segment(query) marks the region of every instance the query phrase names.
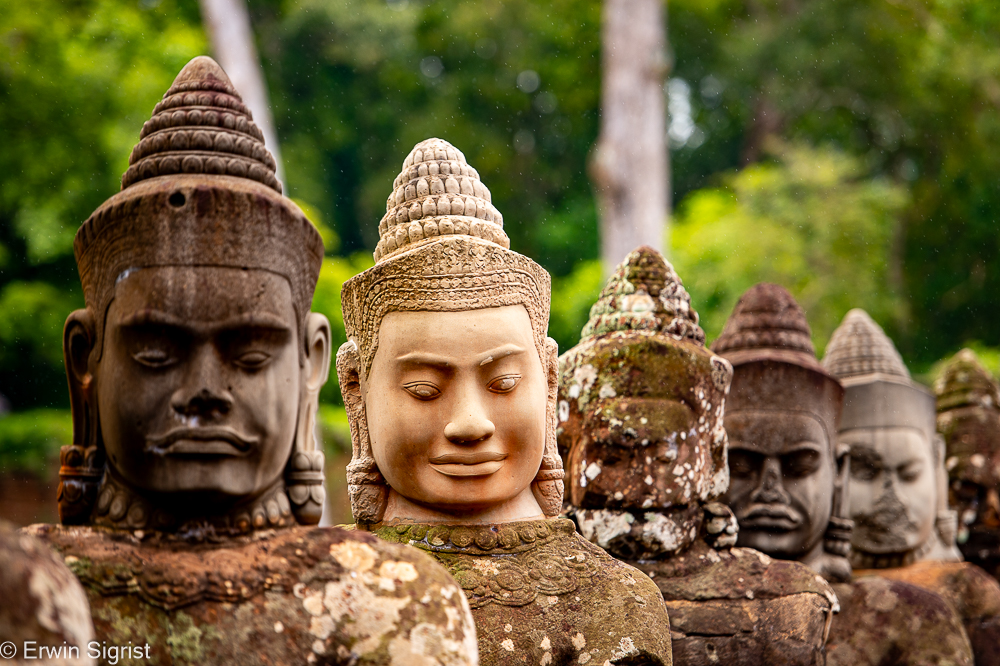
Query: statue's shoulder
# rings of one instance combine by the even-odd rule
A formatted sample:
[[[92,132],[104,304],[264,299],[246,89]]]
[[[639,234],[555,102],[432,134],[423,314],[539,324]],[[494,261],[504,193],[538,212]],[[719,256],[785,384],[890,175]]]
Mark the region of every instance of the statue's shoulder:
[[[882,659],[893,659],[903,663],[938,663],[973,664],[973,654],[960,617],[949,603],[935,592],[903,581],[889,579],[876,575],[865,575],[833,586],[841,605],[840,613],[834,617],[827,646],[828,666],[859,666],[882,663]]]
[[[306,663],[308,656],[337,655],[357,659],[359,663],[387,663],[398,656],[402,663],[417,663],[428,657],[431,663],[477,664],[475,627],[464,594],[448,573],[429,556],[406,546],[384,542],[369,534],[338,528],[299,527],[260,531],[246,537],[210,539],[200,543],[180,542],[167,535],[90,527],[34,526],[30,530],[52,546],[86,587],[99,633],[121,640],[149,640],[163,664],[182,656],[172,634],[186,627],[198,635],[198,646],[181,647],[208,660],[237,660],[251,649],[282,663]],[[252,647],[240,637],[250,631],[261,637]],[[116,621],[126,610],[132,613],[128,625]]]

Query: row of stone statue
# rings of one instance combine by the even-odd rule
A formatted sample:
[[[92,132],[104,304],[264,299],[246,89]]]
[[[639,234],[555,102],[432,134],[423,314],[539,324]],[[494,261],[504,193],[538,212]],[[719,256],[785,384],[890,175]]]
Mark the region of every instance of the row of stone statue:
[[[354,527],[316,528],[324,502],[323,459],[314,437],[319,392],[331,367],[331,324],[309,308],[324,254],[319,234],[273,178],[274,165],[244,104],[219,66],[203,56],[185,66],[144,127],[119,191],[81,225],[74,246],[87,306],[68,318],[63,343],[74,419],[74,443],[62,450],[58,501],[61,524],[0,530],[0,637],[18,647],[63,646],[64,663],[191,663],[467,665],[474,664],[768,664],[919,665],[1000,664],[1000,506],[1000,398],[996,383],[967,351],[948,364],[934,396],[914,383],[888,337],[863,311],[850,311],[819,362],[804,313],[784,288],[763,283],[746,292],[710,350],[681,280],[658,252],[640,247],[619,266],[591,310],[580,344],[561,355],[547,336],[550,278],[538,264],[512,250],[488,191],[460,151],[438,138],[422,142],[406,157],[382,219],[375,266],[344,283],[342,304],[348,342],[336,353],[336,370],[351,426],[354,454],[347,472]]]

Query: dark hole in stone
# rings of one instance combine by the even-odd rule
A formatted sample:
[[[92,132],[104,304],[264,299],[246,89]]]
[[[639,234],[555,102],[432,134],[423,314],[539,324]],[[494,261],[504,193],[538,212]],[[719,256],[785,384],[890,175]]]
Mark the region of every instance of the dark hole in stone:
[[[168,200],[171,206],[178,207],[178,208],[184,205],[186,201],[184,194],[180,192],[175,192],[171,194]]]

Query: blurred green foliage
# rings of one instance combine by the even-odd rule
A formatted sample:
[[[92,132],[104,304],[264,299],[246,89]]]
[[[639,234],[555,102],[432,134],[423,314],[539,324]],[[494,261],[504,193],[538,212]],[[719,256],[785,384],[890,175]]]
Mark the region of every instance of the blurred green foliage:
[[[1000,334],[996,294],[1000,292],[1000,179],[1000,50],[995,48],[1000,5],[982,0],[711,0],[674,0],[669,4],[671,141],[675,218],[667,247],[711,339],[744,289],[762,279],[789,287],[808,312],[819,350],[849,307],[863,306],[884,326],[916,373],[932,373],[932,363],[970,343],[992,360]],[[595,205],[585,167],[599,128],[601,3],[590,0],[481,0],[248,0],[284,156],[287,190],[318,227],[328,248],[313,306],[331,319],[336,346],[346,340],[340,313],[339,288],[348,277],[369,266],[385,198],[408,150],[421,139],[438,135],[460,146],[490,189],[515,249],[536,259],[554,275],[550,333],[564,350],[573,345],[602,284]],[[196,0],[0,0],[0,350],[0,391],[16,412],[0,419],[0,460],[30,460],[29,451],[53,452],[52,437],[67,436],[65,410],[69,403],[61,360],[61,325],[69,311],[83,305],[71,249],[74,230],[117,186],[142,124],[183,63],[208,49]],[[334,371],[322,394],[321,427],[341,450],[348,445]]]

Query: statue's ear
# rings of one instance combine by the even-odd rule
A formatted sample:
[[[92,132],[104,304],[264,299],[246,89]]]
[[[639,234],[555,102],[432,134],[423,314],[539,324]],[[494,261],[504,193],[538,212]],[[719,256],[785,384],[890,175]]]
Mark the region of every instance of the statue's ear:
[[[91,365],[91,360],[96,342],[96,327],[90,310],[81,309],[71,313],[64,327],[63,350],[69,388],[73,423],[73,444],[62,448],[60,454],[60,482],[57,496],[60,519],[63,524],[79,524],[88,522],[104,470],[105,460],[99,429],[97,402],[97,388]]]
[[[532,487],[533,493],[544,514],[550,518],[561,514],[564,492],[564,474],[563,465],[558,450],[556,433],[558,422],[557,410],[559,369],[558,364],[558,344],[551,338],[546,338],[544,354],[542,360],[547,383],[546,434],[542,461]]]
[[[350,425],[353,453],[352,460],[347,469],[348,487],[353,517],[359,526],[374,525],[382,520],[388,500],[389,488],[378,468],[374,458],[369,433],[364,398],[361,386],[361,356],[357,345],[353,340],[349,340],[340,347],[337,356],[337,369],[339,382]]]
[[[324,478],[323,472],[324,458],[323,452],[317,448],[315,434],[317,419],[319,393],[328,378],[331,353],[331,328],[328,319],[322,314],[310,312],[305,319],[305,352],[296,439],[287,471],[287,491],[296,520],[302,524],[317,524],[320,520],[325,499]]]
[[[833,447],[835,471],[832,515],[839,517],[848,518],[850,460],[850,447],[846,443],[836,442]]]

